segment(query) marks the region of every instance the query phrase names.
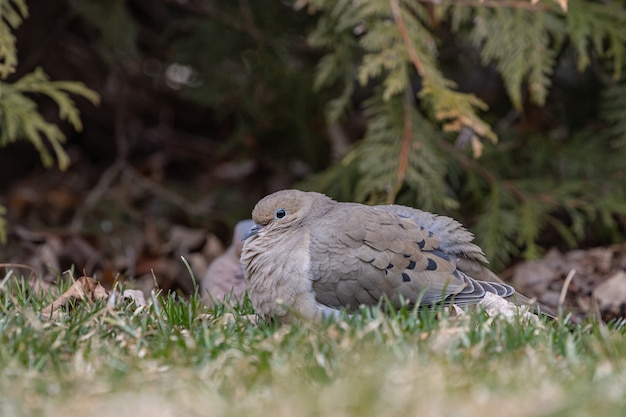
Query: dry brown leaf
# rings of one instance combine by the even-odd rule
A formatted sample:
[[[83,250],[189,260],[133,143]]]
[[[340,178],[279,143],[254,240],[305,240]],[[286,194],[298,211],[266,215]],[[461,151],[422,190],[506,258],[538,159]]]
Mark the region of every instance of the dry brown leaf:
[[[195,250],[198,250],[202,248],[206,241],[207,234],[206,230],[185,227],[180,225],[173,225],[170,230],[170,236],[169,243],[174,250],[182,254],[187,254]]]
[[[626,273],[623,271],[619,271],[610,278],[601,284],[597,286],[593,292],[593,296],[597,299],[599,308],[602,310],[610,310],[615,312],[619,312],[622,306],[626,304]]]
[[[566,277],[571,270],[577,271],[567,289],[563,308],[567,312],[572,312],[576,318],[580,319],[593,310],[595,304],[599,313],[605,321],[615,317],[626,317],[626,279],[624,293],[619,286],[619,281],[616,277],[617,272],[626,269],[626,244],[593,248],[584,250],[580,249],[562,253],[555,249],[550,250],[541,260],[521,262],[512,271],[512,281],[517,290],[524,295],[537,298],[539,302],[554,308],[558,308]],[[620,304],[618,297],[623,297],[624,303]]]
[[[205,244],[202,250],[202,253],[206,258],[209,263],[224,253],[226,249],[218,237],[211,233],[209,233]]]
[[[57,320],[61,311],[65,308],[71,309],[72,303],[76,303],[82,301],[95,301],[103,298],[107,298],[109,294],[101,284],[90,277],[84,277],[84,276],[77,279],[72,286],[52,303],[43,309],[42,314],[44,318],[49,318],[53,320]]]

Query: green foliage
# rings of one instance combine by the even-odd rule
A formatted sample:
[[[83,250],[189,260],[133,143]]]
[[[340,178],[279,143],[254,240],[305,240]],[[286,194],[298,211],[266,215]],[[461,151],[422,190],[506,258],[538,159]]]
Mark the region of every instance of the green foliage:
[[[362,144],[346,157],[348,164],[351,159],[357,160],[360,174],[355,190],[355,199],[376,202],[382,196],[389,195],[393,197],[388,200],[391,204],[403,185],[421,190],[415,201],[427,210],[437,206],[436,201],[446,194],[446,186],[442,180],[444,173],[444,165],[435,143],[440,137],[436,129],[415,110],[410,101],[397,96],[384,102],[373,99],[366,105],[366,114],[372,120]],[[420,130],[414,130],[412,126],[420,126]],[[392,161],[395,163],[381,163],[381,161]]]
[[[527,81],[531,101],[538,105],[544,105],[548,94],[557,53],[561,46],[565,33],[565,23],[555,13],[541,10],[532,11],[517,9],[493,8],[477,8],[473,15],[469,15],[474,23],[470,33],[470,40],[479,51],[484,65],[495,61],[505,84],[511,101],[517,110],[522,110],[522,82]]]
[[[31,142],[39,152],[44,166],[51,167],[55,160],[46,145],[52,146],[59,168],[66,169],[69,164],[69,158],[62,146],[65,136],[57,125],[46,121],[37,110],[37,103],[26,94],[39,94],[44,95],[53,100],[59,106],[59,116],[61,120],[67,121],[78,131],[83,130],[78,110],[68,93],[83,96],[96,105],[99,101],[99,96],[80,82],[60,81],[50,81],[41,68],[37,68],[34,72],[26,75],[13,83],[0,82],[0,113],[1,117],[0,138],[0,148],[19,139],[25,139]]]
[[[16,40],[13,33],[21,24],[29,12],[24,0],[0,0],[0,81],[0,131],[0,148],[18,140],[27,140],[37,149],[45,167],[51,167],[54,163],[55,159],[50,152],[48,146],[52,147],[59,169],[66,169],[70,163],[69,158],[62,146],[65,136],[58,126],[45,120],[37,109],[37,104],[29,95],[43,95],[54,101],[59,108],[59,118],[70,123],[76,131],[82,131],[82,125],[78,109],[69,94],[82,96],[94,104],[99,104],[99,95],[80,82],[64,81],[51,81],[40,67],[14,82],[6,82],[7,77],[16,70],[17,58]],[[6,224],[4,208],[0,207],[0,243],[6,243]]]
[[[602,105],[602,113],[605,119],[609,124],[607,131],[608,136],[615,142],[610,145],[617,152],[626,147],[626,81],[622,80],[621,83],[605,90]]]
[[[24,18],[28,16],[28,11],[25,0],[0,0],[0,79],[4,79],[15,71],[17,64],[17,59],[16,40],[12,32],[19,27]]]
[[[379,93],[384,101],[390,100],[393,96],[402,95],[409,86],[410,77],[416,73],[422,78],[423,88],[418,92],[425,110],[438,122],[443,123],[443,130],[460,133],[464,129],[469,129],[477,135],[495,140],[495,136],[490,127],[477,115],[477,111],[485,108],[485,104],[474,95],[455,91],[456,84],[445,77],[438,66],[436,42],[430,31],[427,12],[421,4],[413,2],[385,1],[380,0],[355,4],[347,1],[329,2],[321,0],[309,2],[312,8],[326,12],[310,38],[312,45],[319,46],[341,45],[317,66],[316,88],[333,83],[338,79],[343,79],[349,92],[353,87],[352,73],[356,73],[356,78],[361,86],[365,87],[372,83],[383,86]],[[340,113],[333,107],[339,107],[335,101],[329,112],[331,122]],[[355,30],[364,32],[355,42],[347,39],[354,36]],[[355,57],[356,61],[347,61],[346,57]],[[345,50],[351,46],[351,53]],[[348,104],[344,98],[341,103]]]
[[[454,0],[438,3],[385,0],[362,2],[309,0],[309,10],[319,13],[318,25],[309,37],[311,43],[328,51],[318,63],[315,88],[336,90],[336,97],[327,104],[327,120],[336,121],[362,110],[367,119],[366,134],[340,163],[303,184],[308,188],[326,191],[340,199],[373,202],[398,202],[433,210],[467,220],[495,266],[500,268],[518,254],[530,259],[541,255],[545,235],[556,232],[569,247],[590,238],[609,242],[624,239],[615,218],[626,213],[626,184],[623,162],[626,158],[626,90],[622,77],[626,48],[626,9],[622,2],[559,1],[463,2]],[[487,100],[457,88],[456,78],[463,80],[483,71],[482,66],[497,72],[510,102]],[[602,90],[602,100],[582,96],[581,91]],[[358,85],[362,109],[350,107]],[[495,139],[496,127],[501,144],[480,143],[483,138]],[[473,158],[460,149],[471,144]],[[410,153],[402,152],[402,143],[410,143]],[[604,68],[608,69],[616,82],[604,76]],[[583,113],[578,107],[584,102],[591,103]],[[418,99],[407,105],[406,94]]]
[[[467,191],[474,190],[462,201],[469,206],[477,206],[481,213],[475,226],[478,242],[497,266],[505,265],[511,256],[521,251],[526,258],[536,258],[544,252],[539,245],[546,230],[555,230],[567,246],[572,247],[587,236],[593,224],[597,234],[609,234],[604,238],[609,241],[620,239],[615,213],[626,213],[626,188],[622,180],[624,151],[614,152],[613,140],[587,132],[582,132],[565,141],[548,140],[540,135],[525,138],[502,140],[502,147],[506,149],[488,148],[481,162],[492,170],[476,169],[467,171],[468,178]],[[531,169],[519,169],[523,163],[532,163]],[[499,177],[492,176],[495,171]]]
[[[613,74],[615,79],[620,79],[626,55],[626,33],[624,29],[626,24],[626,12],[621,2],[613,2],[599,3],[582,0],[569,1],[569,8],[566,17],[568,34],[578,54],[578,69],[582,70],[591,64],[595,54],[612,62]]]

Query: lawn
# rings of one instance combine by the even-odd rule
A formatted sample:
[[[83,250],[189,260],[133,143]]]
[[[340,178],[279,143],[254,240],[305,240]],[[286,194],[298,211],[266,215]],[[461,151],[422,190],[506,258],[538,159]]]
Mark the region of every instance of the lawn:
[[[148,307],[139,308],[131,302],[76,303],[73,310],[52,321],[41,316],[41,310],[71,284],[64,281],[56,293],[35,293],[20,282],[4,280],[0,288],[0,416],[8,416],[368,416],[626,416],[626,343],[624,326],[619,323],[578,325],[489,317],[479,310],[462,317],[448,317],[445,311],[402,311],[389,315],[367,309],[354,316],[321,324],[302,323],[282,326],[269,322],[252,322],[246,315],[252,313],[249,303],[233,307],[221,305],[208,310],[197,297],[153,296]]]

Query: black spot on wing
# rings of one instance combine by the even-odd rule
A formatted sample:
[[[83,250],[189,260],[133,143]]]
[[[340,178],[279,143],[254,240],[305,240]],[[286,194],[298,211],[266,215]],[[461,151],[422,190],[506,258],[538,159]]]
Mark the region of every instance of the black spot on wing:
[[[402,281],[405,282],[410,282],[411,280],[411,279],[408,274],[403,272],[401,275],[402,277]]]
[[[389,263],[387,267],[386,268],[386,269],[390,269],[394,267],[395,266],[391,263]]]
[[[451,259],[446,253],[441,250],[437,249],[435,249],[431,251],[431,253],[447,261],[451,261]]]
[[[408,264],[407,269],[411,270],[415,268],[416,264],[416,262],[412,260],[409,262],[409,266]]]
[[[426,270],[434,271],[437,270],[437,264],[434,260],[429,258],[428,260],[428,264]]]
[[[419,246],[420,249],[423,249],[425,246],[425,240],[423,239],[419,241],[414,242]]]
[[[406,228],[403,223],[398,223],[398,224],[402,229],[406,230]]]

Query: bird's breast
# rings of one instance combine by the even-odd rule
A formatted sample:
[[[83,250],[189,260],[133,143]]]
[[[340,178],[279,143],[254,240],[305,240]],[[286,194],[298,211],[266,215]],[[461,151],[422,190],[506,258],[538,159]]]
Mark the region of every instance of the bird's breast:
[[[267,233],[245,242],[242,252],[241,259],[248,288],[248,293],[256,313],[266,316],[285,316],[294,312],[307,317],[314,317],[316,313],[316,303],[312,288],[310,273],[311,258],[309,253],[310,237],[309,233],[299,232],[297,236],[286,237],[284,233],[277,236]]]

